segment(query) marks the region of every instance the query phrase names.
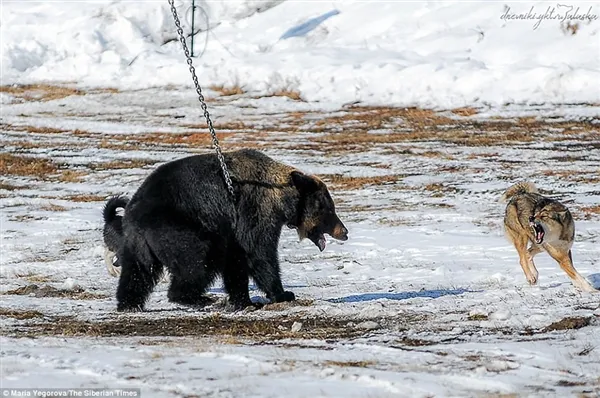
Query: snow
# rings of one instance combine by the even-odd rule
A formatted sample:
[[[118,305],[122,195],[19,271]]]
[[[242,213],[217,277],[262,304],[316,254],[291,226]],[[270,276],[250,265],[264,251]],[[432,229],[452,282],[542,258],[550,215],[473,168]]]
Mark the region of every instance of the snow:
[[[322,254],[309,241],[298,242],[295,232],[284,229],[280,247],[284,286],[312,304],[246,314],[230,313],[218,306],[201,311],[175,306],[166,299],[167,283],[159,284],[148,305],[149,312],[119,319],[113,297],[117,280],[108,275],[103,260],[101,210],[103,201],[79,202],[68,199],[73,195],[108,195],[133,192],[154,167],[94,171],[75,183],[7,176],[1,182],[26,188],[2,193],[0,275],[4,292],[33,283],[30,278],[43,277],[39,284],[74,291],[79,288],[106,298],[75,300],[69,298],[3,294],[1,308],[16,311],[36,310],[44,316],[27,321],[2,316],[3,328],[9,331],[0,341],[2,353],[2,386],[141,388],[148,396],[210,395],[220,397],[334,396],[351,397],[479,396],[483,394],[573,394],[598,391],[599,356],[596,343],[600,337],[598,294],[578,292],[558,265],[546,255],[536,257],[540,278],[538,286],[527,286],[515,251],[504,237],[501,225],[503,205],[497,202],[502,192],[518,175],[531,175],[540,187],[568,200],[577,218],[577,236],[573,250],[576,269],[599,288],[598,271],[600,220],[593,212],[585,219],[579,208],[597,204],[600,198],[598,180],[543,177],[546,170],[556,170],[567,176],[588,176],[600,163],[599,153],[585,146],[599,143],[571,136],[568,154],[573,160],[564,163],[564,141],[543,140],[544,146],[537,142],[481,146],[447,145],[425,140],[398,144],[398,152],[387,152],[376,146],[357,153],[316,155],[297,146],[313,136],[301,129],[283,134],[276,130],[264,137],[264,150],[275,158],[317,174],[341,173],[357,177],[403,175],[402,183],[367,186],[358,190],[331,189],[340,216],[351,232],[348,242],[330,241]],[[163,162],[210,148],[148,146],[123,150],[98,145],[126,134],[129,140],[145,132],[173,133],[186,131],[190,122],[203,123],[193,91],[171,88],[88,94],[44,102],[9,99],[3,106],[3,150],[51,159],[85,171],[88,164],[123,159],[141,159]],[[214,313],[229,319],[276,320],[293,317],[277,330],[310,334],[314,318],[328,317],[344,320],[346,330],[359,332],[359,337],[260,339],[244,336],[221,337],[61,336],[13,337],[28,324],[73,318],[92,323],[123,319],[169,320],[179,317],[210,318]],[[307,125],[342,113],[333,106],[269,98],[248,101],[248,97],[209,97],[210,110],[218,123],[243,121],[260,129],[285,125],[286,114],[304,111]],[[597,107],[512,108],[508,119],[534,114],[542,120],[558,116],[573,121],[581,115],[598,113]],[[566,317],[587,318],[590,324],[582,328],[544,333],[544,328]],[[431,196],[422,187],[439,182],[455,188],[441,197]],[[493,162],[529,159],[515,168],[492,167],[485,154],[494,153]],[[21,131],[29,126],[58,128],[64,133],[36,134]],[[241,143],[236,135],[222,139],[225,149]],[[465,172],[439,171],[448,164],[463,168]],[[210,292],[221,299],[225,294],[218,283]],[[436,150],[444,151],[441,158],[419,156]],[[265,301],[260,292],[251,291],[254,301]],[[25,150],[23,142],[44,144]],[[64,206],[64,212],[45,208],[50,205]],[[92,135],[82,137],[72,132],[83,130]],[[482,122],[496,119],[477,116]],[[496,115],[508,112],[500,107]]]
[[[580,21],[576,34],[565,33],[567,21],[503,20],[504,2],[392,2],[208,1],[201,4],[209,18],[206,50],[194,62],[224,149],[255,145],[272,157],[314,174],[358,177],[397,177],[396,181],[351,189],[329,185],[339,215],[350,231],[348,242],[330,240],[322,253],[309,241],[298,242],[296,232],[284,229],[279,246],[284,286],[295,293],[300,304],[232,314],[223,303],[225,294],[219,282],[210,291],[218,303],[200,310],[167,302],[167,282],[159,283],[143,314],[117,314],[114,296],[117,280],[107,273],[103,258],[101,209],[105,198],[117,194],[132,194],[157,164],[191,154],[212,151],[207,142],[167,144],[158,138],[207,133],[174,30],[167,2],[104,1],[67,3],[2,1],[1,6],[1,73],[3,89],[1,93],[0,154],[51,160],[60,166],[55,175],[42,177],[0,175],[1,388],[140,388],[143,396],[280,397],[380,397],[597,396],[600,392],[600,295],[577,291],[561,268],[545,253],[536,257],[539,285],[529,287],[520,268],[517,254],[502,232],[503,205],[497,201],[509,184],[526,178],[567,203],[577,220],[573,256],[576,269],[600,289],[600,180],[600,141],[597,129],[600,118],[598,20]],[[394,142],[351,144],[353,150],[340,146],[314,145],[316,138],[340,137],[365,121],[345,117],[355,112],[348,104],[435,108],[447,121],[441,126],[424,121],[418,132],[435,131],[438,135]],[[283,336],[197,331],[180,336],[167,327],[182,319],[205,321],[217,318],[229,322],[272,323]],[[443,140],[442,133],[458,126],[483,138],[525,129],[531,136],[491,144]],[[168,333],[144,335],[144,328],[128,334],[93,333],[96,327],[108,323],[160,323]],[[63,83],[83,93],[43,101],[45,87],[28,89],[29,98],[20,96],[18,84]],[[364,133],[375,140],[394,133],[416,133],[406,114]],[[16,295],[5,292],[34,284],[58,289],[67,296]],[[38,333],[35,325],[46,327],[77,321],[84,332]],[[545,11],[549,3],[510,3],[510,12]],[[553,330],[550,325],[573,316],[587,324]],[[318,320],[343,325],[335,332],[316,334]],[[220,86],[242,86],[243,95],[218,96]],[[269,95],[285,89],[299,92],[304,101]],[[447,110],[468,105],[478,112],[465,118]],[[593,3],[571,3],[583,13],[600,13]],[[184,22],[190,6],[180,1],[176,4]],[[59,179],[64,171],[81,172],[79,179]],[[252,300],[265,302],[264,296],[251,285]],[[112,163],[135,160],[141,164],[109,168]],[[196,41],[201,50],[206,36],[199,34]],[[98,297],[70,297],[82,291]],[[445,188],[438,193],[427,189],[436,184]],[[484,128],[498,122],[491,133]]]
[[[239,86],[246,91],[261,95],[284,90],[295,90],[307,101],[339,104],[354,103],[453,108],[469,105],[481,106],[520,103],[599,103],[600,66],[598,9],[587,1],[563,6],[546,3],[456,2],[311,2],[309,7],[302,1],[198,1],[197,24],[203,31],[196,35],[196,68],[203,86]],[[110,86],[136,89],[168,85],[189,86],[190,82],[167,2],[106,1],[72,2],[60,7],[54,3],[6,1],[2,3],[1,71],[3,84],[40,81],[71,82],[81,86]],[[559,19],[510,19],[505,16],[533,11],[542,15],[550,6]],[[187,33],[191,19],[190,3],[178,1],[177,8]],[[575,35],[566,30],[570,23],[578,26]]]

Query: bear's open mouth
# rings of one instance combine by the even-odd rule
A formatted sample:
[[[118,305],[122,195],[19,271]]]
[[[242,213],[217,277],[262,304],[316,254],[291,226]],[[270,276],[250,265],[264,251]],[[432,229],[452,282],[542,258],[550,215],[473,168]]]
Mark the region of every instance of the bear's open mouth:
[[[543,240],[545,233],[544,229],[543,228],[539,222],[535,221],[530,221],[530,225],[533,230],[536,244],[541,244]]]
[[[325,237],[323,233],[320,233],[310,237],[310,240],[318,247],[321,252],[326,248],[326,244],[327,242]]]

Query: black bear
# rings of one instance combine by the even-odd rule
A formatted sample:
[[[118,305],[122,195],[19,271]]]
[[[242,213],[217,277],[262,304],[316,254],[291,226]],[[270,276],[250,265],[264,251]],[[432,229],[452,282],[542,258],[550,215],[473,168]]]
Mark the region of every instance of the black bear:
[[[142,311],[148,298],[166,267],[171,275],[168,297],[170,301],[187,305],[205,305],[211,301],[204,295],[217,276],[221,276],[231,304],[238,310],[252,305],[248,290],[249,276],[272,302],[291,301],[295,299],[294,293],[284,290],[281,282],[278,255],[278,243],[283,225],[296,229],[300,238],[309,238],[322,252],[326,244],[325,233],[339,240],[347,240],[348,231],[336,214],[334,203],[324,183],[316,177],[305,174],[292,167],[278,162],[256,150],[241,150],[223,154],[232,179],[235,195],[231,196],[226,187],[217,156],[213,154],[191,156],[164,164],[151,173],[126,205],[122,223],[122,237],[117,256],[121,267],[121,274],[117,291],[118,311]],[[106,205],[106,209],[114,209],[119,198],[112,198]],[[112,215],[106,213],[105,218],[110,220]]]

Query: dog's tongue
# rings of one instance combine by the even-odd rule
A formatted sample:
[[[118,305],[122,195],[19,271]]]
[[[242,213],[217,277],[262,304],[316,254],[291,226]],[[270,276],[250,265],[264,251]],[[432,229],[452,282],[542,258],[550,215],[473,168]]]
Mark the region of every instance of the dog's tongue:
[[[326,245],[326,239],[324,235],[320,235],[319,239],[318,240],[317,245],[321,252],[325,249]]]

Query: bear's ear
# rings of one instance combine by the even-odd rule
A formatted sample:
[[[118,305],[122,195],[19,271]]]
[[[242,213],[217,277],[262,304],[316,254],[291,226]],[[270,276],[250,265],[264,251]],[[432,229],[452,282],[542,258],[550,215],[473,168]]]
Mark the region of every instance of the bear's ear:
[[[298,171],[292,171],[291,174],[292,181],[294,185],[298,190],[300,192],[305,193],[309,193],[317,191],[319,187],[318,181],[313,177]]]

